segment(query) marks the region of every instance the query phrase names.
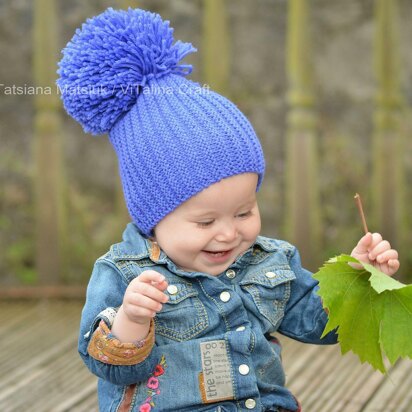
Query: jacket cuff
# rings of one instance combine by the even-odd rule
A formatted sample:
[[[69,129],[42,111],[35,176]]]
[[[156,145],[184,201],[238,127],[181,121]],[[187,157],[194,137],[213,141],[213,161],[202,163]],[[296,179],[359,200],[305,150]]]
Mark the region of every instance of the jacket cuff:
[[[133,343],[122,343],[112,334],[109,328],[103,320],[100,322],[98,327],[93,334],[88,347],[88,352],[91,357],[103,363],[114,365],[123,365],[128,366],[135,365],[144,361],[149,355],[154,345],[154,322],[152,318],[150,325],[148,336],[137,345]]]

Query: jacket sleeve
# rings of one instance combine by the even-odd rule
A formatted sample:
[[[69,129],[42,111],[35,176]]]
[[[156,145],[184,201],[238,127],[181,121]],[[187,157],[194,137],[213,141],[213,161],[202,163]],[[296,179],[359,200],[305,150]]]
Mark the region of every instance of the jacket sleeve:
[[[328,320],[328,316],[323,308],[321,300],[317,292],[318,288],[318,282],[313,278],[311,273],[302,267],[298,250],[293,248],[289,263],[296,277],[291,283],[291,290],[290,297],[285,309],[285,314],[283,319],[279,328],[279,332],[296,340],[307,343],[322,344],[332,344],[337,342],[337,336],[335,331],[328,333],[325,337],[321,339],[322,334]]]
[[[154,342],[154,328],[152,323],[147,343],[141,348],[128,343],[122,344],[110,332],[111,325],[116,313],[117,308],[121,306],[128,281],[112,262],[101,258],[95,264],[91,278],[87,289],[86,302],[82,312],[78,345],[79,354],[91,372],[101,378],[117,385],[128,385],[146,380],[160,361],[162,354],[158,353],[157,347],[153,346]]]

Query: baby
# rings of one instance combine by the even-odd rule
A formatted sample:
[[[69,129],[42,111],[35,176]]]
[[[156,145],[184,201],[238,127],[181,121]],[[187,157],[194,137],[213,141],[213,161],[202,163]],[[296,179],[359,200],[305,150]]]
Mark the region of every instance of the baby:
[[[82,314],[79,352],[89,369],[99,377],[99,402],[101,411],[237,411],[241,410],[283,412],[301,410],[297,399],[286,389],[279,342],[272,334],[278,332],[303,342],[323,344],[336,343],[334,331],[320,339],[328,319],[317,292],[317,283],[302,266],[297,249],[284,241],[259,236],[261,224],[256,195],[264,176],[264,159],[260,143],[251,125],[235,105],[223,97],[186,79],[192,67],[178,64],[179,60],[195,49],[189,44],[173,41],[172,28],[157,15],[142,10],[108,11],[86,22],[63,51],[58,80],[66,110],[90,133],[107,133],[118,157],[125,198],[133,222],[127,226],[122,240],[97,260],[88,286],[86,303]],[[352,256],[376,266],[390,276],[399,268],[398,254],[380,235],[367,233],[352,251]],[[95,94],[94,86],[103,91]]]

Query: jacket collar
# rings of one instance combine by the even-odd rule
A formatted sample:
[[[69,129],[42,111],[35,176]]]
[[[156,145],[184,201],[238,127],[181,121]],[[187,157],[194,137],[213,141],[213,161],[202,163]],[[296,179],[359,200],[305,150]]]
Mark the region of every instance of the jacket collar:
[[[150,259],[157,262],[160,256],[160,248],[153,242],[142,235],[134,223],[129,223],[123,233],[123,241],[119,243],[112,245],[110,250],[111,258],[116,262],[124,260],[137,260]]]

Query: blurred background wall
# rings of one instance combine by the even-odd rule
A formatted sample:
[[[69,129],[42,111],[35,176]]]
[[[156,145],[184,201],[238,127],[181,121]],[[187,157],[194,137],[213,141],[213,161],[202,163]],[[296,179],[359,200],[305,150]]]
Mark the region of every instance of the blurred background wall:
[[[405,281],[412,267],[410,206],[412,201],[411,185],[412,175],[411,103],[412,95],[412,54],[410,50],[412,3],[406,0],[348,0],[344,2],[321,0],[155,0],[123,1],[95,0],[86,2],[78,0],[0,0],[0,287],[36,285],[85,285],[94,261],[119,239],[127,220],[117,174],[116,158],[107,138],[85,135],[80,126],[64,113],[56,89],[50,95],[46,87],[53,85],[61,50],[84,20],[111,6],[117,8],[132,5],[160,13],[175,29],[175,39],[192,42],[199,51],[185,60],[195,66],[191,79],[208,84],[235,102],[251,121],[262,141],[267,163],[265,182],[259,194],[264,235],[286,239],[301,247],[304,265],[315,271],[330,256],[349,253],[363,232],[353,198],[356,191],[362,195],[370,231],[379,231],[401,250],[402,275]]]

